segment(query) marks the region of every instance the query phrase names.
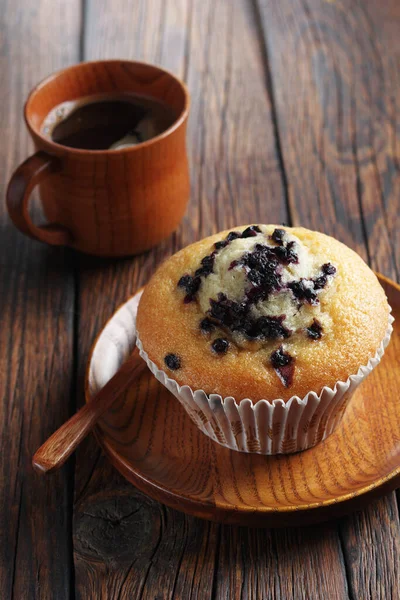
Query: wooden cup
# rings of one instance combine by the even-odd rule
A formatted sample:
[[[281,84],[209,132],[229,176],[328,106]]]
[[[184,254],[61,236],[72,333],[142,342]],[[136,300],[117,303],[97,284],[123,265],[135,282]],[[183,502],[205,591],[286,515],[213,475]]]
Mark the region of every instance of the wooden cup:
[[[27,126],[35,144],[36,153],[19,166],[11,178],[7,192],[8,211],[15,225],[23,233],[37,240],[54,245],[67,245],[90,254],[104,256],[121,256],[139,253],[153,246],[173,232],[182,219],[188,202],[190,185],[186,147],[186,127],[189,108],[189,93],[184,84],[169,72],[149,64],[120,60],[111,60],[82,63],[53,74],[34,88],[27,100],[24,113]],[[178,116],[173,125],[161,134],[137,146],[116,150],[84,150],[66,147],[54,142],[41,133],[41,129],[44,119],[53,108],[63,102],[94,94],[113,93],[136,93],[156,98],[171,107]],[[36,226],[30,218],[28,208],[30,194],[37,183],[48,225]]]

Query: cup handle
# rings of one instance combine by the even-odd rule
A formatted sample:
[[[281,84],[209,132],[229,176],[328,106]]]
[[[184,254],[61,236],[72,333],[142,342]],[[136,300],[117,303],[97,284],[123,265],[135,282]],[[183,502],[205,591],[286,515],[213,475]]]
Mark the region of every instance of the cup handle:
[[[13,174],[9,183],[6,196],[6,201],[9,214],[15,226],[24,234],[36,240],[53,245],[69,245],[72,240],[72,235],[67,229],[57,224],[47,224],[42,226],[38,226],[33,223],[30,217],[28,208],[30,196],[35,186],[46,177],[60,168],[60,162],[58,158],[51,156],[43,151],[39,151],[23,162],[16,170]]]

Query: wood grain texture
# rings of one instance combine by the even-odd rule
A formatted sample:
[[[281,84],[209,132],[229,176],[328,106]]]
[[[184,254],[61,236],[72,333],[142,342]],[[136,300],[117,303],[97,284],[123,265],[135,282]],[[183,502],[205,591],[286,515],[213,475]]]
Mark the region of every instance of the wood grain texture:
[[[228,529],[223,543],[220,547],[220,568],[217,574],[215,598],[226,600],[268,599],[275,600],[294,598],[298,600],[304,600],[328,598],[344,600],[348,598],[345,573],[335,527],[335,525],[321,525],[317,529],[299,528],[280,531],[251,529],[241,527]],[[325,569],[315,568],[324,563]]]
[[[151,252],[132,260],[96,261],[63,251],[54,253],[19,236],[1,209],[0,336],[2,450],[1,519],[0,596],[6,598],[66,598],[70,596],[70,501],[73,483],[68,468],[47,481],[30,473],[31,452],[74,410],[77,389],[82,390],[85,362],[92,340],[116,307],[145,282],[162,259],[191,241],[228,226],[252,220],[301,223],[330,233],[349,243],[387,275],[394,277],[399,273],[400,239],[399,212],[399,8],[396,0],[355,2],[348,0],[239,0],[214,2],[194,0],[41,0],[28,7],[26,2],[5,0],[0,16],[2,84],[0,94],[3,140],[0,169],[3,188],[14,167],[32,151],[22,119],[22,104],[31,86],[50,72],[80,59],[123,58],[157,61],[188,81],[193,100],[188,136],[193,194],[182,228]],[[394,494],[358,514],[323,527],[269,532],[214,525],[168,509],[135,490],[105,460],[93,439],[78,452],[75,485],[74,542],[77,598],[189,598],[294,599],[357,598],[398,599],[399,525]],[[76,267],[79,298],[74,306],[73,272]],[[79,328],[73,352],[72,328],[74,319]],[[72,365],[79,367],[70,395]],[[32,212],[40,219],[37,203]]]
[[[163,258],[190,242],[221,228],[254,218],[269,221],[287,221],[284,192],[274,140],[269,97],[265,90],[263,54],[257,40],[255,16],[249,3],[177,2],[112,2],[113,19],[109,21],[111,2],[88,2],[86,15],[85,58],[93,59],[105,56],[129,56],[150,61],[156,60],[185,79],[190,89],[192,100],[188,131],[188,145],[192,179],[192,195],[187,215],[178,233],[149,254],[134,261],[102,266],[101,271],[93,267],[82,269],[80,307],[82,323],[80,343],[82,364],[95,333],[117,305],[148,279],[149,275]],[[165,508],[166,517],[176,531],[174,544],[177,550],[171,557],[167,568],[157,552],[141,595],[148,597],[212,598],[214,567],[219,568],[217,556],[221,533],[220,526],[205,524]],[[90,476],[95,462],[90,457],[93,451],[88,448],[78,454],[76,478],[78,507],[95,502],[99,490],[95,478],[104,461]],[[97,563],[82,556],[75,541],[76,588],[78,597],[84,598],[88,591],[95,597],[105,582],[97,568]],[[121,588],[121,597],[129,597],[129,591],[142,576],[133,560],[122,572],[112,571]],[[199,555],[183,552],[190,535],[205,552]],[[255,111],[241,101],[250,85]],[[168,534],[163,530],[161,536],[163,547],[170,548]],[[243,37],[245,43],[240,46],[234,43],[232,34]],[[79,526],[80,516],[79,511],[75,515],[75,533]],[[258,148],[253,145],[255,135],[260,141]],[[118,486],[111,495],[118,496]],[[222,528],[223,537],[229,528]],[[96,313],[97,320],[89,316]]]
[[[208,417],[193,404],[182,407],[173,394],[146,369],[143,373],[100,419],[97,437],[113,463],[123,475],[142,491],[167,505],[190,514],[228,523],[272,527],[320,522],[330,517],[342,515],[362,506],[379,493],[379,485],[392,490],[400,481],[400,409],[396,393],[386,393],[383,400],[383,390],[400,387],[400,371],[396,370],[400,346],[400,330],[396,324],[400,317],[400,287],[382,278],[395,319],[391,342],[380,364],[356,391],[334,432],[325,440],[305,452],[271,456],[235,451],[214,442],[200,430]],[[85,388],[87,401],[112,384],[111,374],[126,362],[126,353],[135,345],[135,321],[140,292],[117,311],[98,338],[90,358]],[[221,433],[219,427],[211,423],[217,439]],[[313,418],[303,426],[312,427]],[[265,435],[274,437],[273,429]]]
[[[86,355],[93,336],[115,307],[146,280],[160,260],[187,243],[225,227],[254,219],[266,222],[288,221],[285,181],[282,175],[280,151],[275,134],[265,57],[258,30],[258,16],[251,3],[243,2],[169,2],[131,3],[113,2],[113,19],[109,20],[110,2],[88,2],[86,11],[85,58],[126,55],[146,60],[156,60],[185,78],[191,92],[192,103],[188,129],[188,141],[192,178],[192,194],[188,212],[182,226],[171,240],[135,261],[102,266],[101,270],[90,264],[81,270],[80,310],[83,326],[80,335],[81,363]],[[200,544],[208,546],[207,554],[198,556],[188,555],[186,567],[194,578],[182,578],[179,554],[170,562],[168,570],[152,567],[142,593],[146,597],[155,597],[161,581],[168,591],[163,597],[173,597],[172,580],[180,582],[174,590],[178,597],[227,597],[220,586],[227,576],[227,567],[220,559],[220,548],[226,546],[236,531],[234,527],[209,525],[165,509],[166,519],[185,524],[177,535],[178,548],[184,546],[187,529],[195,532]],[[103,459],[96,463],[96,451],[89,444],[78,456],[76,476],[76,495],[75,532],[81,520],[80,508],[96,503],[100,488],[97,478],[105,467]],[[254,578],[263,581],[267,570],[279,564],[273,589],[265,591],[266,597],[284,597],[282,586],[292,572],[288,563],[281,567],[274,556],[266,565],[261,561],[250,567],[253,579],[243,572],[246,568],[238,555],[229,569],[237,574],[238,597],[257,598],[252,582]],[[77,591],[78,597],[106,596],[103,591],[106,582],[95,561],[82,555],[75,533],[75,556]],[[313,557],[315,569],[325,570],[335,555],[335,564],[343,564],[339,572],[335,570],[329,583],[345,597],[344,569],[338,533],[335,529],[331,536],[322,541],[318,552]],[[106,572],[118,581],[120,597],[129,597],[129,590],[143,577],[134,562],[134,552],[131,561],[119,574],[115,568]],[[110,476],[104,477],[111,497],[118,497],[121,484],[112,490]],[[299,557],[302,547],[298,536],[287,534]],[[300,564],[299,578],[314,577]],[[200,569],[204,570],[200,587],[193,586]],[[266,535],[256,531],[254,537],[261,546]],[[244,554],[251,552],[250,540],[243,550]],[[250,94],[251,102],[243,103],[244,94]],[[310,581],[309,588],[316,590],[317,583]],[[168,540],[164,531],[161,538],[167,545]],[[96,314],[97,318],[86,316]]]
[[[12,176],[7,189],[6,198],[7,206],[10,217],[15,225],[22,233],[35,240],[58,246],[67,246],[72,241],[72,237],[68,230],[61,226],[56,224],[47,224],[39,226],[34,223],[31,218],[29,212],[29,206],[32,192],[38,184],[52,178],[60,168],[60,164],[57,159],[44,152],[37,152],[18,166]]]
[[[37,152],[17,168],[10,181],[7,192],[7,205],[10,216],[17,228],[24,234],[49,244],[70,246],[80,251],[99,256],[126,256],[146,251],[171,234],[179,224],[186,209],[189,196],[189,175],[186,148],[186,127],[189,104],[188,92],[182,82],[168,72],[156,66],[121,59],[115,60],[85,62],[53,74],[32,91],[25,105],[24,115]],[[101,97],[122,93],[137,94],[153,98],[167,106],[174,116],[173,124],[159,135],[136,146],[110,151],[97,151],[69,147],[56,143],[42,132],[43,123],[49,113],[63,103],[87,97]],[[39,227],[31,220],[28,209],[31,191],[39,183],[40,197],[48,224]]]
[[[64,251],[52,252],[19,234],[9,221],[4,202],[6,183],[12,171],[32,150],[23,120],[23,104],[31,87],[50,72],[77,60],[80,22],[80,7],[78,1],[65,2],[40,0],[28,8],[25,1],[3,1],[0,16],[1,45],[0,52],[1,81],[0,94],[2,142],[1,146],[0,175],[2,198],[0,209],[0,433],[1,463],[0,490],[0,597],[20,599],[52,598],[55,592],[59,600],[70,599],[72,572],[71,525],[72,495],[72,472],[67,470],[56,475],[52,481],[39,478],[31,468],[31,456],[36,447],[70,415],[74,401],[70,396],[73,373],[73,329],[74,295],[73,266],[71,255]],[[32,213],[39,221],[41,212],[35,202]]]
[[[395,193],[398,182],[398,148],[399,134],[395,119],[396,109],[393,103],[398,95],[399,78],[394,76],[393,69],[400,52],[399,41],[393,48],[385,28],[387,20],[399,18],[394,10],[395,2],[387,2],[386,11],[370,1],[371,15],[363,2],[344,0],[284,0],[276,4],[265,0],[258,1],[271,74],[271,81],[276,107],[277,125],[289,190],[289,199],[294,223],[328,232],[355,249],[376,269],[396,280],[399,275],[398,229],[399,195]]]
[[[393,598],[397,600],[400,594],[400,575],[398,569],[400,552],[399,533],[399,517],[398,508],[392,494],[376,502],[366,510],[359,514],[347,517],[340,522],[340,530],[344,556],[347,565],[348,583],[353,598],[363,597],[370,598]]]
[[[82,441],[93,429],[103,414],[110,409],[118,399],[132,384],[146,367],[140,356],[136,347],[128,358],[120,366],[118,370],[104,386],[100,388],[97,394],[92,394],[88,402],[48,438],[35,453],[32,460],[32,464],[36,471],[43,474],[59,469],[77,448]]]
[[[126,483],[99,454],[96,444],[90,439],[78,453],[76,475],[76,507],[74,517],[74,545],[77,598],[160,598],[173,598],[178,590],[181,597],[190,597],[192,589],[194,598],[211,598],[218,527],[192,519],[149,500]],[[159,11],[160,2],[108,2],[88,2],[86,11],[87,23],[84,46],[86,59],[123,55],[149,61],[157,60],[180,76],[184,75],[188,40],[189,2],[167,2],[163,11],[164,24],[154,17]],[[194,237],[192,221],[187,217],[179,231],[149,254],[138,257],[135,261],[122,261],[115,263],[82,262],[80,276],[80,312],[82,323],[80,331],[80,385],[83,385],[83,367],[94,335],[116,307],[143,283],[161,260]],[[134,523],[128,536],[124,538],[121,527],[116,528],[118,544],[125,542],[127,549],[124,565],[109,559],[107,552],[97,548],[88,555],[81,548],[92,547],[97,536],[103,537],[103,527],[113,528],[113,508],[121,495],[126,495],[125,509],[129,513],[140,507],[139,518]],[[89,520],[82,513],[95,511],[105,495],[107,500],[101,519]],[[157,32],[159,27],[168,32],[170,41],[167,46]],[[189,214],[196,213],[199,208],[190,203]],[[112,544],[110,552],[115,553],[116,545]],[[116,18],[109,20],[110,10]],[[111,581],[113,593],[108,587]]]
[[[287,174],[290,206],[294,222],[328,231],[358,251],[373,267],[398,280],[399,276],[399,138],[398,119],[399,75],[400,44],[397,34],[400,22],[397,2],[390,1],[381,6],[373,2],[352,2],[345,0],[284,0],[278,3],[261,0],[258,3],[269,61],[277,119],[277,128],[282,148],[283,163]],[[347,566],[350,594],[356,598],[368,593],[371,598],[399,597],[398,567],[400,534],[396,499],[394,494],[376,505],[381,521],[377,528],[376,512],[369,508],[361,515],[350,517],[340,529],[344,555]],[[388,546],[393,552],[385,552]]]

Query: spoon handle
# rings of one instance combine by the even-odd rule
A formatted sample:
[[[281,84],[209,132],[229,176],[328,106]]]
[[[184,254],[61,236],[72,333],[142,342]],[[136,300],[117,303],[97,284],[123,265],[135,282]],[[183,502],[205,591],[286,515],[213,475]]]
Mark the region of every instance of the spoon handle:
[[[94,427],[98,420],[104,413],[129,386],[132,382],[145,368],[145,362],[140,358],[138,348],[135,348],[133,352],[117,372],[98,393],[75,414],[50,436],[34,455],[32,461],[33,468],[40,473],[47,473],[55,470],[62,466],[69,457],[76,449],[80,443]]]

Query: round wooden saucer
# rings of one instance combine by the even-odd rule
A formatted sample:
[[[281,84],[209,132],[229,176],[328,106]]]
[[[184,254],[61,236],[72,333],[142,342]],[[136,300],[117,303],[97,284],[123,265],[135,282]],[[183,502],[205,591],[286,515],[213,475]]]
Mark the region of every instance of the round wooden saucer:
[[[146,370],[135,384],[102,419],[96,431],[97,439],[114,466],[139,489],[159,501],[189,514],[217,521],[257,526],[279,526],[308,524],[344,514],[364,505],[373,497],[400,486],[400,286],[379,275],[393,310],[395,320],[392,338],[381,363],[360,387],[353,398],[340,425],[330,437],[313,448],[298,454],[272,457],[235,452],[218,445],[196,428],[178,401]],[[135,344],[135,316],[140,294],[137,294],[116,312],[96,340],[88,365],[86,385],[86,396],[96,392],[116,371]]]

